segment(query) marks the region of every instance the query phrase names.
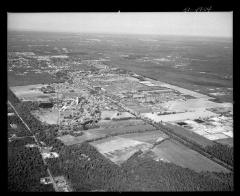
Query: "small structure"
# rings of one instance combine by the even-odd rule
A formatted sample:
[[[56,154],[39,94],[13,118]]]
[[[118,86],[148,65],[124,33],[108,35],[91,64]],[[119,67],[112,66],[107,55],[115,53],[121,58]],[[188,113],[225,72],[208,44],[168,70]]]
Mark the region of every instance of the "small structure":
[[[97,91],[100,91],[102,88],[98,86],[96,86],[93,88]]]
[[[39,147],[35,144],[26,144],[25,147],[31,148],[35,147]]]
[[[70,132],[70,136],[71,135],[75,137],[82,136],[84,133],[81,131],[77,131],[73,132]]]
[[[12,124],[10,123],[11,128],[16,129],[17,127],[17,125],[16,124]]]
[[[39,102],[39,107],[44,108],[52,108],[53,107],[53,103],[49,102],[41,102],[40,104]]]
[[[55,152],[43,152],[42,155],[44,159],[49,158],[55,158],[59,157],[59,154]]]
[[[55,93],[55,91],[53,87],[49,86],[44,86],[46,87],[42,87],[40,90],[44,93],[47,94],[51,93]]]
[[[16,134],[12,134],[10,138],[16,138],[17,137]]]
[[[72,190],[71,188],[64,177],[65,176],[58,176],[54,178],[54,180],[59,190],[65,192],[71,192]]]
[[[8,113],[8,116],[14,116],[16,114],[14,113]]]
[[[40,179],[40,183],[45,184],[51,184],[52,182],[50,177],[45,177]]]
[[[40,141],[40,143],[41,145],[46,146],[46,144],[42,141]]]
[[[80,97],[76,97],[76,104],[79,104],[80,103],[79,98]]]

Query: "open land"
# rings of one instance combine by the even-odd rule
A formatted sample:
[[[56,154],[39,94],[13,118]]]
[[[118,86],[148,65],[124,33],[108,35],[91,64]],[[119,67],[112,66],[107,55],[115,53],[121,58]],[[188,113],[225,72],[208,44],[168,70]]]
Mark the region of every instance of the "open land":
[[[33,34],[25,35],[32,41],[20,40],[13,42],[11,36],[17,36],[13,33],[10,37],[8,62],[9,84],[10,88],[21,102],[37,103],[37,107],[31,110],[31,114],[42,123],[42,126],[57,126],[56,139],[61,142],[67,147],[83,145],[87,142],[108,160],[120,167],[126,163],[138,152],[143,152],[139,156],[158,162],[170,163],[199,172],[205,171],[230,173],[231,171],[196,151],[174,140],[160,128],[156,128],[157,124],[171,128],[177,134],[203,147],[212,146],[217,143],[233,146],[233,113],[231,75],[231,70],[229,66],[224,77],[218,71],[214,74],[214,70],[210,70],[206,63],[211,63],[217,66],[216,70],[224,69],[222,63],[230,63],[229,51],[218,49],[221,54],[225,54],[224,62],[217,61],[217,56],[207,56],[205,45],[201,45],[201,56],[197,56],[198,52],[195,46],[206,42],[197,43],[192,40],[185,40],[194,49],[192,54],[187,55],[187,50],[178,50],[179,39],[168,43],[162,40],[163,45],[168,46],[165,50],[154,45],[156,51],[150,54],[148,41],[140,41],[135,37],[129,42],[131,46],[127,50],[123,44],[125,38],[119,37],[114,38],[116,46],[109,44],[108,36],[98,39],[90,38],[86,35],[81,36],[77,46],[73,44],[74,36],[58,35],[59,37],[63,36],[65,41],[54,42],[60,39],[50,34],[44,36],[40,34],[36,38]],[[44,79],[40,82],[32,80],[27,84],[14,82],[13,76],[30,78],[35,74],[42,75],[47,74],[52,77],[49,81]],[[219,48],[221,44],[228,46],[229,42],[219,42],[213,39],[213,49]],[[41,45],[29,46],[30,42],[41,42]],[[160,51],[161,56],[154,56]],[[108,46],[103,50],[99,48],[104,46]],[[115,48],[120,48],[119,53]],[[203,67],[197,67],[200,63]]]

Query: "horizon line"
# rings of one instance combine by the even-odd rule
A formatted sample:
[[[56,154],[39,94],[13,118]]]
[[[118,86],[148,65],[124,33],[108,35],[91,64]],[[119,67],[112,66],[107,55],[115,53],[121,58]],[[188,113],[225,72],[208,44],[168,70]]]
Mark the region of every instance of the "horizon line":
[[[189,34],[191,35],[181,34],[166,34],[148,33],[138,33],[120,32],[95,32],[91,31],[87,32],[82,31],[76,32],[78,31],[51,31],[43,30],[25,29],[7,29],[8,32],[15,32],[13,31],[20,32],[34,32],[51,33],[63,33],[68,34],[66,33],[73,34],[101,34],[118,35],[129,35],[152,36],[168,36],[185,37],[197,37],[214,38],[233,38],[233,36],[222,36],[204,35],[195,35]]]

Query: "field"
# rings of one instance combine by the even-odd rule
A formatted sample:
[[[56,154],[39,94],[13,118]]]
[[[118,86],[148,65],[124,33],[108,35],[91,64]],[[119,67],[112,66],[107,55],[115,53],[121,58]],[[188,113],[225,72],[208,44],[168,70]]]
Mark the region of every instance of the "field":
[[[100,127],[108,129],[108,128],[123,127],[134,126],[145,125],[147,124],[143,121],[138,119],[131,119],[127,120],[118,120],[120,121],[116,120],[117,121],[109,120],[100,120],[98,124],[100,125]]]
[[[140,149],[142,150],[147,149],[151,147],[151,144],[130,139],[118,137],[114,137],[110,139],[104,139],[100,141],[94,142],[93,142],[90,144],[97,148],[99,152],[103,154],[106,158],[110,159],[110,160],[118,165],[122,164],[125,161],[129,158]]]
[[[170,110],[182,112],[181,111],[197,110],[198,109],[216,108],[220,107],[223,108],[227,108],[232,107],[232,104],[230,103],[218,103],[207,100],[202,98],[197,98],[199,99],[189,99],[185,101],[181,101],[177,100],[178,101],[172,101],[166,102],[161,106],[166,107]]]
[[[175,164],[180,166],[194,170],[198,172],[203,171],[226,172],[230,172],[230,171],[210,160],[195,151],[192,150],[177,142],[170,140],[166,140],[159,145],[152,149],[153,153],[153,157],[156,161],[157,160],[161,159]]]
[[[123,103],[127,106],[126,107],[132,110],[140,113],[145,113],[152,112],[155,110],[151,108],[146,106],[143,106],[133,101],[132,102],[128,101],[129,102],[125,102]],[[159,109],[156,110],[159,111]]]
[[[107,135],[112,134],[126,133],[131,132],[138,132],[155,130],[156,128],[152,127],[154,126],[148,125],[136,125],[134,126],[127,126],[111,128],[103,128],[95,129],[91,129],[87,132],[96,133],[102,133]]]
[[[36,110],[31,112],[34,116],[42,122],[49,124],[58,124],[58,119],[59,113],[57,109],[53,110],[41,109],[40,110]]]
[[[216,116],[216,114],[209,111],[203,110],[197,110],[199,111],[189,112],[179,113],[175,114],[165,115],[158,115],[155,113],[143,113],[142,116],[145,117],[146,117],[156,122],[162,122],[160,121],[167,122],[171,122],[190,119],[204,118],[209,117]]]
[[[83,132],[85,133],[81,136],[79,136],[75,137],[70,135],[65,135],[57,138],[60,140],[66,145],[68,146],[69,145],[81,144],[82,143],[89,140],[93,140],[107,136],[106,135],[101,133],[97,133]]]
[[[125,190],[151,190],[230,190],[233,186],[228,184],[231,176],[230,171],[191,149],[171,139],[161,131],[125,111],[130,111],[139,116],[158,122],[163,121],[164,126],[170,128],[174,133],[194,142],[214,153],[219,157],[230,162],[232,149],[215,143],[220,143],[232,146],[233,131],[232,110],[233,106],[232,61],[232,41],[227,39],[209,38],[162,36],[75,34],[30,32],[8,32],[8,84],[15,94],[22,101],[50,101],[54,103],[53,109],[35,109],[31,112],[38,120],[22,111],[31,129],[39,133],[39,137],[45,142],[58,150],[60,155],[55,168],[53,163],[50,168],[72,182],[75,191],[108,190],[120,191]],[[43,166],[37,154],[34,159],[30,154],[36,154],[35,149],[31,150],[20,148],[16,150],[9,148],[10,155],[9,162],[14,171],[11,175],[21,176],[21,166],[19,171],[14,168],[14,163],[24,158],[27,166],[32,164],[35,172],[35,165]],[[56,102],[56,93],[50,94],[43,93],[39,90],[44,84],[53,82],[52,87],[61,91]],[[9,136],[15,132],[18,137],[25,131],[17,122],[12,121],[9,125]],[[61,106],[61,125],[60,130],[51,125],[58,123],[58,106]],[[19,108],[26,111],[28,102],[18,103]],[[107,97],[119,102],[123,107],[113,104]],[[80,131],[83,135],[75,136],[69,131]],[[26,168],[22,169],[29,180],[29,173]],[[34,102],[31,108],[39,104]],[[216,175],[211,172],[217,172],[222,174]],[[19,143],[14,140],[11,145]],[[33,180],[37,187],[39,182]]]
[[[173,163],[182,167],[188,168],[194,170],[198,172],[204,171],[225,172],[231,172],[205,157],[197,152],[192,150],[177,142],[172,140],[162,141],[168,137],[161,132],[157,131],[146,132],[148,133],[139,134],[129,134],[113,137],[92,142],[90,144],[97,148],[99,152],[112,161],[117,164],[120,165],[129,159],[133,154],[139,150],[143,150],[143,154],[141,156],[150,158],[156,161],[162,160],[161,161]],[[160,144],[156,143],[160,141]]]
[[[104,63],[115,64],[122,68],[130,70],[139,74],[185,88],[192,90],[199,90],[202,94],[214,93],[209,89],[214,89],[228,93],[224,96],[215,96],[224,101],[232,101],[232,41],[227,39],[204,38],[200,38],[165,36],[148,36],[157,41],[151,42],[142,38],[145,36],[137,35],[126,36],[118,35],[103,35],[99,38],[97,34],[87,35],[75,35],[40,33],[26,32],[21,34],[18,38],[19,32],[10,32],[8,40],[9,52],[24,52],[28,51],[32,52],[36,55],[68,55],[70,59],[75,56],[83,59],[109,59]],[[38,83],[47,82],[46,74],[34,74],[37,76],[31,77],[20,76],[19,80],[14,80],[16,71],[8,72],[10,77],[9,82],[11,86],[24,85],[19,83],[28,79],[28,83]],[[98,42],[88,39],[96,37],[102,41]],[[40,44],[33,47],[29,46],[33,41]],[[84,68],[84,64],[73,65],[79,68]],[[175,66],[183,64],[187,66],[177,67]],[[61,41],[53,42],[61,38]],[[68,54],[65,53],[67,48]]]
[[[42,83],[47,84],[53,82],[55,82],[54,81],[51,75],[47,73],[42,74],[30,73],[26,75],[17,75],[14,73],[8,72],[8,85],[11,86],[19,86],[32,85]]]
[[[66,145],[71,145],[81,143],[85,141],[94,140],[98,139],[103,138],[109,137],[117,135],[123,135],[127,133],[142,132],[150,132],[153,130],[155,130],[155,128],[150,125],[134,125],[130,126],[123,124],[121,125],[123,126],[112,125],[116,127],[110,128],[104,128],[106,127],[92,129],[86,130],[83,133],[83,135],[74,137],[74,136],[69,135],[65,135],[60,137],[57,137]]]
[[[39,90],[40,88],[44,86],[45,85],[40,84],[36,84],[36,85],[16,86],[10,88],[16,95],[18,97],[24,101],[48,101],[51,96],[51,95],[44,94],[43,92]]]
[[[109,111],[102,111],[101,114],[101,119],[109,119],[107,120],[114,119],[118,120],[122,119],[126,119],[135,118],[133,115],[127,112],[119,112],[115,110],[116,111],[112,111],[108,110]]]
[[[126,134],[119,136],[122,138],[127,138],[135,140],[142,142],[147,142],[145,143],[153,144],[160,140],[161,141],[163,139],[168,138],[168,136],[162,132],[158,130],[156,131],[149,131],[142,133],[136,133]]]

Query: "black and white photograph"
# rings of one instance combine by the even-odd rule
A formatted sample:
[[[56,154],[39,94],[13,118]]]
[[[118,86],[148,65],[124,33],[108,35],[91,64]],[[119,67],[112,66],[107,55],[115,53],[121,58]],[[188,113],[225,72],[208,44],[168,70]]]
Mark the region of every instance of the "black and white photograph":
[[[198,11],[186,9],[178,12],[7,12],[7,164],[8,192],[161,192],[234,191],[233,148],[233,11],[214,11],[209,8]]]

